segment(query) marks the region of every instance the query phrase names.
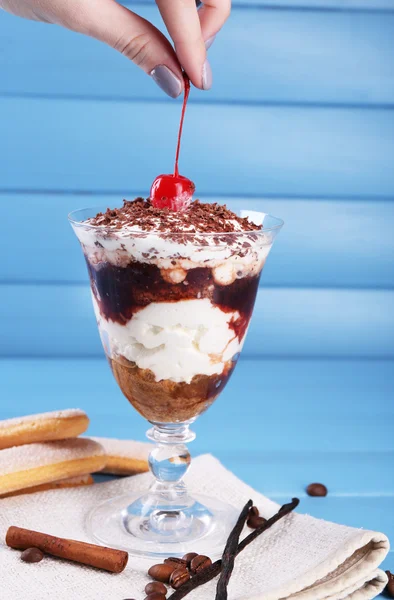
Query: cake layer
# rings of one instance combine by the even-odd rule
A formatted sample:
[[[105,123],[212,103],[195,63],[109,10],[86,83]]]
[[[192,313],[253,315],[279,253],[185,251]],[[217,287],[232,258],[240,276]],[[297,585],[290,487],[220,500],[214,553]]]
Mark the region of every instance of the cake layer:
[[[168,380],[156,381],[154,374],[149,370],[140,368],[134,363],[127,361],[123,356],[116,359],[109,359],[113,373],[123,393],[136,410],[144,417],[152,423],[174,423],[192,420],[207,409],[224,388],[234,368],[236,363],[229,361],[222,374],[213,376],[199,375],[195,376],[190,383],[183,382],[179,383]]]

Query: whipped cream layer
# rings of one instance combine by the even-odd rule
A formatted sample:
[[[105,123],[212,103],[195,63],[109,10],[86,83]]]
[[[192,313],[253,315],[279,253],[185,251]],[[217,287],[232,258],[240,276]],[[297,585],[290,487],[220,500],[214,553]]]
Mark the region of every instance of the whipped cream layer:
[[[146,231],[136,226],[124,226],[120,229],[97,227],[81,224],[74,228],[77,236],[82,245],[86,257],[91,265],[98,265],[105,261],[119,267],[126,267],[131,261],[153,264],[161,268],[164,279],[174,283],[181,283],[186,277],[187,271],[201,266],[211,268],[215,281],[222,285],[228,285],[238,278],[258,275],[263,267],[273,242],[272,233],[263,230],[248,232],[237,230],[238,223],[233,221],[235,231],[215,234],[194,233],[186,230],[182,233],[159,232],[159,221],[155,232]],[[256,213],[256,219],[263,221],[265,213]]]
[[[97,302],[92,295],[97,320],[104,349],[111,359],[121,355],[142,369],[148,369],[152,371],[157,382],[164,379],[173,381],[190,383],[194,376],[221,374],[230,360],[241,351],[243,340],[239,340],[230,324],[239,318],[239,312],[225,312],[211,303],[209,299],[184,300],[173,303],[152,303],[140,310],[124,325],[102,318]]]

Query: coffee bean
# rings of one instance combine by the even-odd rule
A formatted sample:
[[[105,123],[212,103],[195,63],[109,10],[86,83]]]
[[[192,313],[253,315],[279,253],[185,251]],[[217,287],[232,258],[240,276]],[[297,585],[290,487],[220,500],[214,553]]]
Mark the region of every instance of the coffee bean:
[[[148,595],[154,593],[154,592],[159,593],[166,595],[167,591],[167,590],[166,586],[162,583],[158,582],[150,582],[152,583],[148,583],[145,587],[145,593]]]
[[[194,552],[191,552],[186,554],[181,558],[187,562],[187,566],[190,567],[190,564],[193,558],[194,558],[199,555],[198,554]]]
[[[247,526],[253,529],[257,529],[258,528],[262,525],[266,523],[267,520],[263,517],[257,515],[253,515],[248,518],[247,522]]]
[[[258,517],[259,515],[259,511],[257,507],[256,506],[252,506],[249,511],[249,513],[248,518],[250,519],[252,517]]]
[[[37,548],[32,547],[27,549],[22,552],[21,556],[21,560],[28,563],[36,563],[41,561],[44,557],[44,555],[42,551]]]
[[[173,565],[165,564],[156,564],[151,567],[148,572],[149,576],[156,580],[164,583],[168,583],[171,575],[175,569]]]
[[[187,564],[187,560],[183,559],[184,558],[173,557],[169,557],[164,560],[165,565],[166,564],[171,564],[173,563],[184,566]]]
[[[190,569],[193,574],[195,574],[206,568],[212,564],[212,562],[210,558],[204,555],[197,555],[197,556],[193,558],[190,564]]]
[[[170,562],[167,562],[166,564],[172,567],[173,570],[175,570],[179,568],[187,569],[187,565],[186,564],[182,564]]]
[[[190,575],[188,571],[183,567],[181,567],[177,569],[171,574],[170,580],[170,584],[174,589],[178,589],[179,587],[190,579]]]
[[[166,596],[165,595],[161,593],[154,592],[150,594],[149,593],[148,596],[146,596],[145,600],[166,600]]]
[[[386,573],[389,579],[388,580],[387,587],[386,585],[385,591],[389,596],[390,597],[394,598],[394,573],[393,575],[390,571],[386,571]]]
[[[313,483],[309,484],[306,490],[308,495],[314,497],[323,497],[327,495],[328,491],[326,486],[320,483]]]
[[[170,557],[166,559],[165,558],[164,563],[170,565],[175,569],[179,568],[180,567],[187,568],[187,562],[182,559],[174,557]]]

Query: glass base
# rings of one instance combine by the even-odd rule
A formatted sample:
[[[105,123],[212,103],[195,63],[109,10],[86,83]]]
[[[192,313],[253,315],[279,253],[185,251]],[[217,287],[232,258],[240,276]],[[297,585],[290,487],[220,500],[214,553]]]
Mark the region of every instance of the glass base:
[[[150,495],[142,496],[136,493],[124,495],[108,500],[92,510],[87,519],[87,528],[90,535],[101,544],[126,550],[130,555],[163,559],[170,556],[182,556],[188,552],[195,552],[207,555],[213,560],[221,556],[229,534],[237,519],[239,511],[234,507],[213,498],[197,495],[187,501],[183,498],[179,511],[173,503],[171,508],[149,504]]]

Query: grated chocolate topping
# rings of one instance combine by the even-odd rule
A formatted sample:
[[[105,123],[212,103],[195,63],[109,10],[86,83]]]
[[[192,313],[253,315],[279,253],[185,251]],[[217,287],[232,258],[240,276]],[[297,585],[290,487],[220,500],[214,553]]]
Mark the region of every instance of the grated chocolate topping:
[[[161,209],[155,208],[149,199],[137,198],[132,201],[124,200],[123,207],[111,209],[109,207],[105,213],[100,213],[86,222],[90,225],[101,226],[117,229],[136,227],[144,231],[154,231],[176,233],[220,233],[261,230],[263,226],[254,224],[247,218],[243,218],[238,216],[224,205],[216,203],[203,203],[195,199],[185,211],[173,211],[167,208]]]

